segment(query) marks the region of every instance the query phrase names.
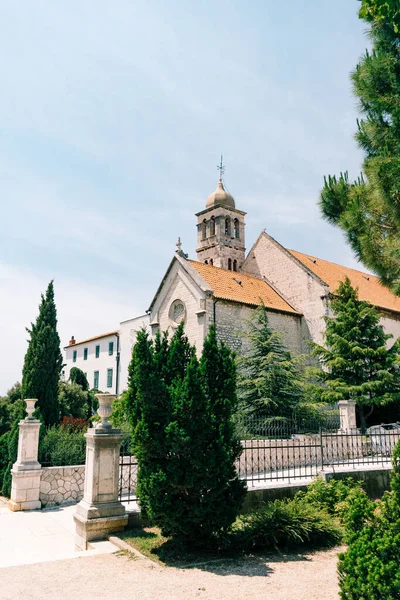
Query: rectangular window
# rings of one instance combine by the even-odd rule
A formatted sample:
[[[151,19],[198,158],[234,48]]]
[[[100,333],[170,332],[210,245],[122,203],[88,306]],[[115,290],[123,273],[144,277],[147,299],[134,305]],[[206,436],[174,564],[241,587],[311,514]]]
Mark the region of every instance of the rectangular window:
[[[100,345],[96,345],[95,350],[95,357],[98,358],[99,358],[100,354]]]
[[[88,356],[88,348],[84,348],[84,360],[87,360]]]
[[[114,342],[109,342],[109,354],[110,356],[113,355],[114,346]]]
[[[77,358],[77,350],[74,350],[73,353],[73,362],[76,362]]]
[[[94,374],[94,382],[93,386],[95,389],[99,389],[99,371],[95,371]]]
[[[107,387],[110,388],[112,387],[113,377],[113,369],[107,369]]]

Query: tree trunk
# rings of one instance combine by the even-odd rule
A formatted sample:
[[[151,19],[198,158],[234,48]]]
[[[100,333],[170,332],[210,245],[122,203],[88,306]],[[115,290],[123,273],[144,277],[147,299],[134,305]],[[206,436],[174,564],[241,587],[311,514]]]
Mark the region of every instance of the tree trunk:
[[[360,405],[359,408],[360,421],[361,433],[365,434],[367,427],[367,420],[370,416],[374,410],[374,406],[369,406],[369,410],[366,415],[365,409],[367,408],[367,404],[366,406]]]

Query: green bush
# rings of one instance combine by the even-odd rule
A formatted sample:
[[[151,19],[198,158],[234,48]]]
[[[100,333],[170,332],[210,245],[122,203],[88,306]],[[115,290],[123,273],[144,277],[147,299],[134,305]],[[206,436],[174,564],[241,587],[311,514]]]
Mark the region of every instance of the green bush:
[[[39,462],[45,466],[59,466],[78,465],[85,464],[86,448],[86,441],[82,431],[73,431],[56,426],[47,430],[40,444],[39,451]]]
[[[8,448],[8,444],[10,433],[8,432],[0,436],[0,493],[4,493],[2,489],[3,485],[4,474],[8,465],[9,461]]]
[[[7,440],[8,462],[3,470],[2,489],[3,496],[10,497],[11,493],[11,488],[12,482],[11,471],[12,465],[16,462],[18,453],[19,426],[18,428],[19,419],[14,422],[13,427],[9,433]]]
[[[343,508],[343,519],[346,530],[347,551],[339,555],[339,563],[338,567],[340,580],[341,596],[342,600],[393,600],[400,599],[400,443],[397,444],[393,457],[393,471],[391,481],[391,491],[385,493],[381,501],[377,500],[374,502],[368,499],[366,494],[361,491],[354,490],[349,496]]]
[[[308,486],[306,491],[301,491],[296,494],[296,499],[306,503],[316,505],[327,510],[332,515],[336,515],[341,512],[340,507],[347,499],[352,490],[360,490],[361,485],[359,481],[355,480],[350,477],[342,480],[333,480],[326,482],[319,476]]]
[[[251,513],[238,517],[232,531],[232,542],[234,547],[243,551],[256,550],[262,550],[276,548],[292,548],[302,545],[308,545],[314,547],[329,547],[337,544],[343,539],[343,531],[337,520],[325,510],[316,506],[295,499],[276,500],[267,504],[262,508]]]

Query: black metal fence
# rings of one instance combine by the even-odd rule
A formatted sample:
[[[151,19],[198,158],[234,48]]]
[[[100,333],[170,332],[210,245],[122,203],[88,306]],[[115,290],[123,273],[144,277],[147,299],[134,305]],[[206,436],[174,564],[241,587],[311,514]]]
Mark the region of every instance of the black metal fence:
[[[136,489],[137,481],[138,463],[131,451],[131,443],[132,439],[130,433],[125,433],[122,441],[120,451],[119,484],[119,500],[122,502],[127,504],[137,502]]]
[[[391,456],[396,445],[400,438],[400,428],[385,429],[381,427],[371,428],[368,433],[362,434],[358,431],[340,432],[339,416],[336,411],[328,411],[321,416],[294,414],[289,418],[268,417],[263,419],[252,417],[239,418],[236,422],[237,431],[242,443],[242,453],[236,464],[239,477],[246,480],[249,487],[256,487],[268,483],[287,483],[303,481],[310,481],[323,470],[344,470],[380,467],[385,468],[391,467]],[[121,447],[120,457],[119,494],[120,501],[126,503],[137,502],[136,487],[137,483],[138,463],[131,451],[131,434],[125,434]]]
[[[288,483],[301,480],[309,481],[322,470],[340,470],[370,468],[376,466],[391,467],[391,455],[400,437],[400,428],[385,429],[382,427],[372,428],[364,435],[357,431],[341,432],[338,428],[335,415],[330,415],[328,419],[316,429],[310,420],[297,423],[293,420],[259,419],[246,418],[238,422],[238,433],[242,441],[243,451],[237,463],[237,469],[240,477],[246,480],[249,486],[257,486],[267,482],[271,483],[275,482]]]

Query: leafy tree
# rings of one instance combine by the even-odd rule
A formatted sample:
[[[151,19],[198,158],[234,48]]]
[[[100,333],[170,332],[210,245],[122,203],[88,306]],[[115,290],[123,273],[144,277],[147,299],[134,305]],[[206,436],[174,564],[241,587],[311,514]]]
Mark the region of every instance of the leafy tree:
[[[363,0],[361,15],[375,20],[371,23],[370,34],[373,46],[372,52],[366,51],[351,76],[354,90],[363,117],[358,123],[356,141],[365,154],[363,165],[363,174],[354,182],[350,181],[347,173],[326,177],[320,199],[320,204],[323,215],[329,222],[338,226],[345,232],[347,240],[363,264],[379,275],[383,283],[391,288],[395,294],[400,294],[400,34],[394,31],[392,19],[396,19],[396,29],[400,18],[398,0]]]
[[[114,427],[122,427],[127,425],[129,421],[128,408],[128,390],[125,390],[114,400],[113,405],[113,412],[111,417],[111,421]]]
[[[395,32],[399,34],[400,28],[400,8],[398,0],[362,0],[362,5],[359,12],[359,17],[369,21],[386,22],[391,24]]]
[[[80,419],[86,419],[88,415],[89,393],[83,390],[81,386],[77,383],[72,383],[60,381],[58,387],[58,400],[60,412],[60,418],[67,417],[72,417]]]
[[[354,400],[358,405],[362,431],[366,429],[366,419],[372,412],[374,407],[400,400],[400,379],[399,366],[400,338],[388,349],[385,343],[394,336],[384,333],[383,327],[379,323],[380,317],[375,307],[367,302],[358,300],[358,292],[351,285],[350,281],[347,277],[339,286],[336,295],[331,297],[330,306],[334,316],[326,318],[325,347],[314,343],[312,352],[314,356],[319,358],[324,370],[319,371],[320,381],[326,385],[321,390],[321,401],[332,403],[342,400]]]
[[[153,344],[145,331],[138,332],[129,371],[128,410],[134,430],[133,448],[139,464],[138,493],[142,508],[153,522],[161,527],[164,534],[188,542],[206,544],[226,531],[234,520],[243,500],[245,484],[237,479],[234,463],[241,451],[240,444],[235,437],[231,414],[236,407],[235,380],[235,367],[232,354],[226,347],[217,345],[214,327],[205,341],[202,357],[199,363],[183,332],[183,323],[177,329],[169,344],[166,335],[159,335]]]
[[[7,395],[1,398],[0,397],[0,401],[5,401],[11,404],[13,404],[18,401],[22,399],[22,388],[21,383],[17,382],[7,391]]]
[[[80,369],[76,367],[72,367],[69,374],[69,378],[71,383],[73,383],[77,384],[81,387],[83,391],[88,391],[89,389],[89,384],[85,375],[83,371]]]
[[[27,329],[30,337],[23,368],[22,391],[23,398],[37,398],[39,407],[45,423],[47,427],[59,422],[58,384],[63,364],[60,349],[60,340],[57,331],[57,316],[54,298],[54,287],[51,281],[44,296],[42,295],[37,319],[35,324],[31,324],[31,329]]]
[[[255,310],[253,318],[248,322],[248,333],[249,345],[248,349],[238,360],[238,392],[241,410],[259,417],[269,417],[273,416],[284,417],[290,415],[293,410],[303,400],[303,373],[300,367],[299,358],[293,358],[282,342],[282,337],[280,333],[272,331],[269,324],[266,307],[262,305]]]

